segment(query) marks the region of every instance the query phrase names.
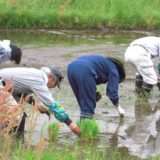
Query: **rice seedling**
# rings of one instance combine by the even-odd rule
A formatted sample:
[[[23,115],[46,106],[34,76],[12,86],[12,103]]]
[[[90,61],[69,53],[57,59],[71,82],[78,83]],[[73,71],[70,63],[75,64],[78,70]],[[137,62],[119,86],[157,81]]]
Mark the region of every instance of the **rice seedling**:
[[[48,134],[49,142],[54,143],[56,142],[59,134],[59,130],[60,124],[59,122],[55,122],[50,124],[49,123],[48,130]]]
[[[78,127],[79,126],[81,134],[80,137],[81,140],[86,142],[87,141],[91,141],[96,139],[98,135],[99,131],[99,127],[98,123],[94,120],[88,119],[84,119],[86,120],[82,120],[78,122],[77,123]]]

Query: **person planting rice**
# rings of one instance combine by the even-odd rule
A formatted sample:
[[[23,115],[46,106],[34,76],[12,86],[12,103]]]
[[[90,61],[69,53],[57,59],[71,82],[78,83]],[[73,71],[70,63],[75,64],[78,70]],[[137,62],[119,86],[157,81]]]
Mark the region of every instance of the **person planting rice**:
[[[20,48],[15,45],[11,44],[11,41],[9,40],[3,40],[1,41],[0,42],[0,64],[2,63],[11,60],[9,61],[14,61],[16,65],[17,64],[20,64],[22,56],[22,52]],[[0,90],[1,92],[4,88],[3,86],[5,85],[3,84],[4,82],[0,74]],[[7,86],[8,90],[11,90],[13,86],[11,83],[8,83]],[[11,95],[10,97],[9,95],[9,99],[12,99]]]
[[[55,118],[60,121],[66,123],[72,131],[78,135],[79,135],[80,132],[78,126],[73,122],[71,120],[68,115],[64,110],[64,109],[59,103],[55,101],[49,89],[57,86],[60,87],[60,83],[63,79],[63,75],[62,74],[59,70],[52,67],[50,68],[46,67],[42,67],[41,69],[30,68],[26,68],[22,67],[23,68],[8,68],[2,69],[0,70],[0,74],[3,79],[5,84],[9,80],[12,75],[13,79],[13,86],[14,84],[13,91],[13,96],[18,102],[22,96],[29,103],[33,104],[34,100],[32,96],[26,96],[31,93],[35,93],[35,94],[41,102],[47,106],[48,106],[50,113],[46,109],[42,108],[39,109],[41,113],[54,114]],[[24,122],[21,123],[23,123],[22,127],[24,130]],[[23,120],[26,115],[24,113]]]
[[[145,37],[134,40],[129,46],[126,51],[124,55],[125,56],[125,60],[133,65],[136,69],[136,76],[135,89],[139,96],[148,98],[151,94],[151,91],[153,87],[153,86],[157,84],[157,75],[153,64],[152,59],[156,57],[160,57],[160,37],[148,36],[149,37]]]
[[[94,113],[95,115],[96,100],[99,100],[99,94],[97,97],[96,92],[96,85],[103,84],[107,83],[106,93],[118,111],[121,117],[122,116],[123,117],[125,113],[119,102],[118,87],[120,82],[121,83],[125,78],[125,70],[123,65],[119,59],[109,57],[105,57],[98,55],[86,55],[84,56],[78,57],[77,59],[73,61],[68,65],[68,68],[67,73],[69,82],[74,93],[77,99],[78,103],[80,107],[80,117],[81,119],[88,118],[93,118]]]
[[[5,85],[5,87],[4,88],[4,83],[3,79],[0,74],[0,99],[1,107],[0,105],[2,116],[1,114],[1,120],[4,119],[3,116],[3,110],[8,110],[8,112],[15,110],[16,107],[18,107],[18,105],[16,101],[14,99],[11,93],[13,86],[13,85],[10,80],[13,78],[10,77],[10,79]],[[0,64],[1,64],[7,61],[14,61],[16,65],[17,64],[20,64],[22,56],[22,52],[20,48],[15,45],[12,44],[10,40],[3,40],[1,41],[0,42]],[[8,120],[4,120],[3,120],[1,125],[0,123],[0,130],[6,126],[6,121]],[[7,105],[7,109],[6,107]]]
[[[9,60],[12,61],[13,61],[17,64],[19,64],[21,60],[22,54],[22,52],[20,48],[12,44],[11,44],[10,40],[2,40],[4,41],[0,41],[0,63],[2,63]]]

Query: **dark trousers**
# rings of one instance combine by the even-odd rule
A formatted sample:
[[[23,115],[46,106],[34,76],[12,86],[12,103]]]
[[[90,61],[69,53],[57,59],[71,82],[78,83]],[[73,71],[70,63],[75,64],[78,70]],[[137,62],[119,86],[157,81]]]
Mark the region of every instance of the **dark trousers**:
[[[24,111],[20,121],[19,126],[15,127],[15,130],[17,130],[17,133],[21,135],[22,134],[24,133],[26,119],[27,117],[27,115]],[[13,96],[18,103],[22,97],[23,95],[25,98],[26,95],[19,94],[13,93]]]
[[[84,67],[84,68],[79,69],[79,67],[78,65],[70,64],[68,67],[67,74],[69,82],[80,107],[81,115],[81,116],[92,117],[92,114],[93,116],[96,105],[96,82],[93,75],[88,71],[87,72],[87,68]]]

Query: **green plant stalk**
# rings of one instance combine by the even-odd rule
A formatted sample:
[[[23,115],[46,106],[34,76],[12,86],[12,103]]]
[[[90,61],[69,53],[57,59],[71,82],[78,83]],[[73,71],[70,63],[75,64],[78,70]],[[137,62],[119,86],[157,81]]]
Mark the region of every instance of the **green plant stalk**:
[[[60,123],[59,122],[55,122],[51,124],[48,126],[48,134],[49,142],[53,143],[56,142],[59,134],[59,129]]]

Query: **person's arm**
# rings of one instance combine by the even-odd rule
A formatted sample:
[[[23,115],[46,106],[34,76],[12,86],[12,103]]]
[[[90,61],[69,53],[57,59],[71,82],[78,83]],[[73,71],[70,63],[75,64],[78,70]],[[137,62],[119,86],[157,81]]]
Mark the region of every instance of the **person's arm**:
[[[58,102],[53,102],[49,107],[50,112],[53,113],[56,119],[67,124],[72,131],[73,132],[78,135],[80,134],[80,131],[77,125],[73,122],[72,121],[69,117],[69,116],[65,111],[64,109],[61,105],[60,106]]]
[[[117,105],[119,102],[118,88],[119,84],[119,77],[117,71],[114,69],[110,69],[110,71],[108,75],[108,81],[106,91],[106,93],[110,100],[112,101],[113,105]]]
[[[63,107],[57,102],[53,99],[52,95],[48,88],[44,85],[44,86],[42,85],[40,86],[38,86],[38,89],[35,85],[33,88],[33,92],[37,95],[41,102],[43,102],[47,107],[48,105],[50,113],[54,114],[55,118],[61,122],[66,123],[72,131],[73,132],[77,134],[78,136],[80,133],[78,126],[73,122],[72,121],[69,117],[69,116],[65,111]]]
[[[119,77],[117,71],[113,69],[111,69],[108,77],[107,91],[105,92],[107,92],[107,96],[109,97],[113,104],[116,108],[121,117],[123,117],[125,113],[119,102],[118,88],[119,84]]]
[[[54,101],[49,107],[50,112],[53,113],[56,119],[67,124],[69,126],[72,122],[69,117],[69,116],[65,111],[64,109],[58,102]]]

